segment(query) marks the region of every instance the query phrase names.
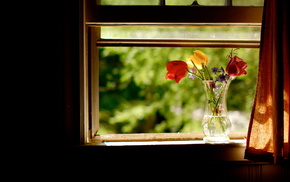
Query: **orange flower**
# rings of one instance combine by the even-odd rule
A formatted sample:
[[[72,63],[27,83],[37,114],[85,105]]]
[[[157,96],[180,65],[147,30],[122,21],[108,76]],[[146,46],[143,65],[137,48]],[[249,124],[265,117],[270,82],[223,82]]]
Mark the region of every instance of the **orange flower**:
[[[243,61],[244,60],[236,56],[235,56],[231,58],[226,68],[226,71],[228,75],[236,77],[237,76],[243,75],[244,74],[246,75],[247,73],[245,69],[247,68],[247,63]]]
[[[199,50],[196,50],[192,52],[194,53],[194,54],[188,57],[186,60],[189,67],[194,67],[194,65],[192,63],[193,61],[194,63],[198,69],[202,69],[202,63],[204,63],[205,67],[208,63],[208,58],[206,54]]]
[[[183,78],[185,77],[187,72],[188,68],[187,64],[183,61],[175,60],[176,61],[172,61],[168,62],[167,66],[166,67],[168,72],[165,78],[167,79],[171,79],[173,80],[177,83]]]

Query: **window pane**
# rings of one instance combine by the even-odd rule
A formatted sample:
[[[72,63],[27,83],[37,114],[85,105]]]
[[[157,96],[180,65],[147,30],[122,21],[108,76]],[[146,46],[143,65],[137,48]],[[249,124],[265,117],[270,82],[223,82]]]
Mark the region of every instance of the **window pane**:
[[[229,4],[230,2],[231,1],[233,6],[263,6],[264,0],[197,0],[194,4],[198,3],[199,5],[206,6],[224,6]],[[159,5],[159,0],[98,0],[96,1],[101,1],[101,5]],[[186,5],[184,6],[192,5],[194,1],[195,0],[167,0],[165,1],[166,5]]]
[[[101,38],[106,39],[171,39],[194,40],[260,40],[260,35],[261,27],[257,25],[250,26],[205,26],[183,27],[101,27]]]
[[[264,0],[232,0],[232,5],[235,6],[263,6]],[[229,5],[229,4],[231,0],[198,0],[194,3],[198,3],[199,5],[206,6],[222,6]],[[191,5],[194,1],[195,0],[166,0],[166,5]]]
[[[99,134],[114,133],[139,133],[188,132],[202,132],[201,124],[205,103],[205,94],[200,80],[196,79],[192,80],[188,78],[182,79],[178,84],[171,80],[165,79],[167,62],[173,60],[184,60],[195,50],[200,50],[207,54],[209,59],[209,68],[216,67],[225,67],[228,61],[227,56],[231,50],[230,48],[159,48],[137,47],[104,47],[99,49],[100,60],[99,77],[100,83],[99,87],[100,101],[100,129]],[[245,48],[237,51],[239,57],[248,63],[247,74],[236,78],[231,84],[228,93],[227,103],[229,115],[233,124],[232,131],[247,131],[255,91],[259,49]]]
[[[234,6],[263,6],[264,4],[264,0],[232,0],[233,7]]]
[[[101,0],[101,5],[157,5],[159,4],[159,0]]]
[[[194,2],[199,4],[199,5],[216,6],[224,6],[226,1],[227,0],[198,0]],[[166,0],[166,5],[192,5],[194,1],[195,0]]]

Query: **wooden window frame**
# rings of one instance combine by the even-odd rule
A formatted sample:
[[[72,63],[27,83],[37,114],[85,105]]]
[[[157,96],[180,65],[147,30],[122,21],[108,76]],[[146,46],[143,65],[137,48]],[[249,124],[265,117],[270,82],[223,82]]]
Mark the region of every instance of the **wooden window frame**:
[[[204,6],[206,7],[176,6],[97,6],[93,0],[83,0],[81,6],[83,8],[81,22],[82,29],[80,37],[82,44],[80,66],[80,94],[81,105],[80,110],[80,143],[84,144],[93,143],[97,143],[105,141],[131,141],[176,140],[188,140],[201,139],[198,134],[194,136],[187,134],[180,135],[179,133],[174,134],[120,134],[101,136],[95,136],[99,128],[99,93],[95,91],[99,88],[98,71],[98,51],[97,46],[131,46],[164,47],[230,47],[259,48],[260,41],[194,41],[182,40],[178,41],[174,40],[119,40],[101,39],[100,34],[100,26],[192,26],[204,24],[205,25],[213,25],[217,26],[232,25],[236,26],[243,25],[261,25],[262,17],[263,7],[234,7],[230,6],[220,7]],[[244,133],[233,134],[231,138],[246,138]],[[179,12],[174,14],[171,12]]]

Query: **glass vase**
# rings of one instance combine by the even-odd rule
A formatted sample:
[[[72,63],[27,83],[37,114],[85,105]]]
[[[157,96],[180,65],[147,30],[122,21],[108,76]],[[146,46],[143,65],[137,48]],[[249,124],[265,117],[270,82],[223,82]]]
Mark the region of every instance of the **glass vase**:
[[[231,80],[231,78],[225,82],[220,82],[218,81],[214,82],[213,80],[206,80],[202,81],[204,87],[206,98],[206,103],[204,116],[202,121],[202,125],[204,136],[203,140],[207,143],[226,143],[230,141],[228,135],[230,131],[231,127],[231,122],[228,116],[227,109],[227,104],[226,99],[227,93]]]

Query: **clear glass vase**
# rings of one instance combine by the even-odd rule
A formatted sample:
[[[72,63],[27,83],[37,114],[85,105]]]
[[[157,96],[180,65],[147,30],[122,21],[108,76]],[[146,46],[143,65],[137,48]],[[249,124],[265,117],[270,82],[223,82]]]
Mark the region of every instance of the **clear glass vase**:
[[[227,91],[231,81],[231,78],[225,82],[221,82],[217,81],[215,82],[212,80],[206,80],[202,81],[206,95],[206,103],[204,117],[202,121],[202,125],[204,136],[203,140],[207,143],[226,143],[230,141],[228,135],[230,131],[231,127],[231,122],[228,116],[227,111],[227,105],[226,101]]]

